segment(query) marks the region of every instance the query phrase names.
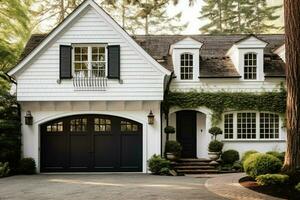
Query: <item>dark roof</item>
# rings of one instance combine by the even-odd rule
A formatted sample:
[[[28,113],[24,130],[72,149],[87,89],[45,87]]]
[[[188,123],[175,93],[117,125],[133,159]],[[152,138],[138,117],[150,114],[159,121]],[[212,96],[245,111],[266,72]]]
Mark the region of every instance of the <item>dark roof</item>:
[[[204,78],[239,77],[241,76],[236,70],[231,60],[226,55],[227,51],[237,42],[242,40],[250,35],[238,34],[240,35],[146,35],[148,36],[143,35],[133,36],[133,39],[147,52],[162,65],[169,70],[173,71],[173,65],[171,57],[168,53],[171,45],[189,36],[194,39],[203,43],[203,45],[200,51],[200,77]],[[285,77],[285,65],[278,55],[274,54],[273,51],[284,44],[284,34],[262,34],[260,35],[256,35],[257,38],[268,43],[265,49],[265,63],[264,70],[266,77]],[[26,46],[22,55],[24,57],[28,55],[48,34],[33,34]]]

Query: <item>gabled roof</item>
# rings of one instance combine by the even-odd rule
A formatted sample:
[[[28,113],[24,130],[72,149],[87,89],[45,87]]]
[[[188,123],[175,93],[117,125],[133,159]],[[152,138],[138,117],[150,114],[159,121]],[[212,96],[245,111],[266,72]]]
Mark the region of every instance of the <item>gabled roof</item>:
[[[128,33],[113,20],[99,5],[92,0],[86,0],[78,6],[71,14],[54,29],[41,40],[39,44],[34,48],[24,57],[20,61],[17,65],[8,72],[8,75],[12,76],[25,66],[33,58],[43,49],[69,24],[81,13],[86,9],[90,7],[96,10],[99,15],[105,20],[118,32],[126,39],[131,46],[139,52],[141,56],[142,56],[153,64],[161,73],[166,74],[170,74],[170,71],[165,68],[161,65],[154,59],[135,42]]]
[[[199,41],[198,40],[193,38],[193,37],[188,36],[178,41],[173,44],[170,45],[169,55],[170,54],[171,56],[173,49],[178,48],[182,48],[193,49],[197,48],[195,49],[200,49],[202,47],[203,43]]]
[[[234,44],[238,44],[241,43],[246,40],[252,37],[253,37],[262,42],[266,44],[268,44],[268,42],[262,39],[257,37],[257,36],[253,34],[250,34],[245,37],[235,42]]]
[[[192,37],[204,43],[200,50],[200,78],[227,78],[240,77],[240,76],[230,59],[226,55],[226,53],[236,41],[243,39],[246,35],[193,35]],[[145,36],[140,35],[131,37],[147,52],[163,66],[167,69],[171,71],[173,70],[173,65],[171,57],[168,53],[170,45],[175,43],[187,37],[182,35],[151,35]],[[265,40],[268,44],[264,50],[265,63],[264,70],[266,77],[285,77],[285,64],[278,55],[274,53],[274,50],[281,46],[284,42],[284,35],[280,34],[264,34],[262,35],[257,35],[258,38]],[[34,33],[28,42],[24,50],[23,55],[24,56],[28,55],[47,35],[35,34]]]

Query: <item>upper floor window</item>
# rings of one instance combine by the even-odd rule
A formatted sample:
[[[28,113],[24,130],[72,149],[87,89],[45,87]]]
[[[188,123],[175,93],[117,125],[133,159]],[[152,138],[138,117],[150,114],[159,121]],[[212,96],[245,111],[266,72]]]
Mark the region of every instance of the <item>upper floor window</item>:
[[[181,54],[180,59],[180,74],[181,80],[192,80],[193,78],[193,55],[188,53],[183,53],[185,54]]]
[[[257,54],[255,53],[248,53],[244,55],[244,79],[247,80],[256,80],[257,78]]]
[[[83,46],[76,46],[73,48],[74,52],[73,63],[73,68],[74,76],[77,77],[105,77],[106,75],[106,47],[102,45],[87,45]]]

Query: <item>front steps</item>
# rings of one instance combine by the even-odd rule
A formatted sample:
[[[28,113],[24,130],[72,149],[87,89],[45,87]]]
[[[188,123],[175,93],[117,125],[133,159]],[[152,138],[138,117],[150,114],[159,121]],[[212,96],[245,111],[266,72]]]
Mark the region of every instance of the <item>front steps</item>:
[[[213,165],[210,164],[211,160],[207,159],[199,159],[190,158],[186,159],[181,159],[177,161],[174,167],[177,172],[181,174],[204,174],[219,173],[219,170],[215,167],[217,166]]]

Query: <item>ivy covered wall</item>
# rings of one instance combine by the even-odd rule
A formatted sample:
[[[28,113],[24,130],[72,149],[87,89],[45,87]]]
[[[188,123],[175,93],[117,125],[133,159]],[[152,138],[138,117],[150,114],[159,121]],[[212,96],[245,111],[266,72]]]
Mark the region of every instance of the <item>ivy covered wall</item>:
[[[202,107],[206,107],[213,111],[212,121],[213,125],[218,124],[222,118],[222,114],[228,110],[240,110],[238,111],[246,110],[265,111],[277,113],[281,115],[284,115],[286,107],[286,92],[283,88],[279,91],[258,93],[242,92],[202,92],[169,92],[165,95],[165,99],[163,103],[163,107],[164,113],[167,116],[171,107],[176,106],[188,109]]]

